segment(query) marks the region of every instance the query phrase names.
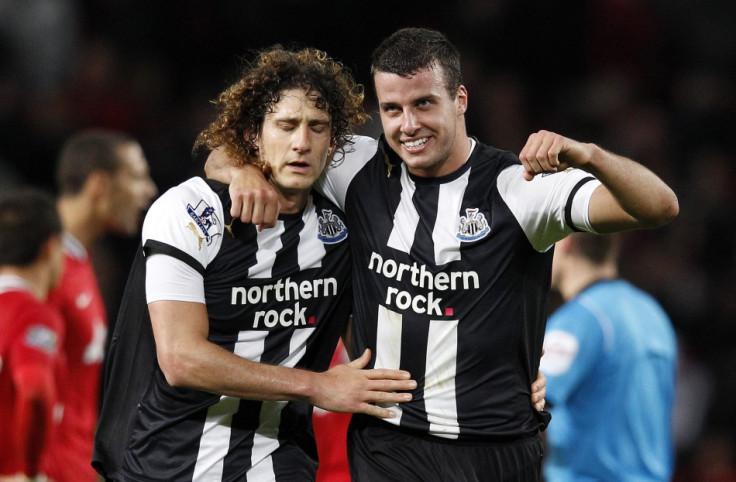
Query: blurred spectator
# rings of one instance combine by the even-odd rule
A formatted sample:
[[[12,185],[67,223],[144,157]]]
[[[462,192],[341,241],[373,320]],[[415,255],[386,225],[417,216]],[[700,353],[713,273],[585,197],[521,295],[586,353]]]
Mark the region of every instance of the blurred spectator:
[[[56,482],[96,481],[97,476],[91,465],[93,440],[98,414],[101,369],[106,342],[107,324],[106,312],[89,256],[101,236],[110,230],[130,237],[138,233],[144,212],[150,204],[157,191],[149,175],[148,163],[138,142],[126,134],[112,131],[90,129],[82,131],[70,137],[61,150],[57,164],[58,206],[64,229],[64,268],[60,285],[49,294],[49,301],[61,311],[64,319],[64,350],[68,365],[68,375],[65,381],[65,413],[57,436],[51,445],[46,467],[47,474]]]
[[[44,303],[49,289],[57,283],[62,266],[61,223],[52,197],[38,191],[22,190],[5,194],[0,199],[0,324],[0,413],[3,417],[0,423],[0,480],[23,480],[40,475],[41,461],[58,420],[55,416],[63,367],[63,355],[60,349],[63,335],[62,319],[57,312]]]

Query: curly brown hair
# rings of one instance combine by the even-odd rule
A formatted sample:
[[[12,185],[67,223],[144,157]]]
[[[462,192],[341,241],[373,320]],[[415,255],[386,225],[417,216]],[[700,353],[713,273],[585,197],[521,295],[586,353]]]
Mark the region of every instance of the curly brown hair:
[[[269,170],[259,158],[256,140],[261,131],[265,117],[279,101],[282,92],[289,89],[303,89],[311,95],[316,94],[318,108],[326,110],[330,116],[331,142],[337,147],[331,159],[338,160],[345,154],[345,146],[350,143],[349,136],[355,133],[355,129],[369,119],[362,106],[364,95],[364,87],[356,83],[348,69],[322,51],[312,48],[297,50],[287,50],[278,45],[256,53],[255,59],[245,65],[239,79],[222,93],[214,103],[217,109],[217,118],[199,134],[194,145],[195,150],[204,147],[211,150],[222,146],[230,159],[239,164],[250,163],[260,167],[267,175]]]

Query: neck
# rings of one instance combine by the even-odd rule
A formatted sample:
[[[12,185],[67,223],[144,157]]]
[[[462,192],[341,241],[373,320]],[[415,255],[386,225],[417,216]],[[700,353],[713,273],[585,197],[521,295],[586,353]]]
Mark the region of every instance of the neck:
[[[567,301],[573,298],[586,288],[591,285],[599,281],[606,280],[615,279],[618,275],[617,269],[613,266],[609,265],[591,265],[586,263],[586,265],[569,271],[568,274],[560,285],[559,291],[563,299]]]
[[[40,301],[45,301],[51,286],[50,273],[42,268],[37,263],[27,267],[6,266],[0,267],[0,275],[6,275],[18,277],[25,282],[29,290],[36,299]]]
[[[280,213],[285,214],[293,214],[301,212],[304,208],[307,202],[311,189],[302,189],[286,190],[274,184],[279,196],[279,201]]]
[[[464,117],[458,123],[457,131],[455,136],[454,147],[450,155],[451,158],[447,164],[453,166],[452,171],[453,172],[463,166],[469,159],[473,142],[468,136],[465,128]]]
[[[97,217],[94,203],[80,196],[68,196],[60,198],[57,204],[58,209],[64,230],[74,236],[84,247],[90,254],[95,244],[100,238],[104,232],[104,227]]]

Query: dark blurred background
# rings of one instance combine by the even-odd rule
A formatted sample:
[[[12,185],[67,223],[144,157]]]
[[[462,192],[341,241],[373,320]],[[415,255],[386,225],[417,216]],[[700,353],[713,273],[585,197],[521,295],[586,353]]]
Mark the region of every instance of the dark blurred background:
[[[665,179],[678,193],[682,214],[666,228],[626,234],[622,275],[654,295],[669,312],[680,337],[681,356],[675,426],[678,459],[676,481],[731,480],[736,452],[734,411],[736,395],[736,67],[736,2],[729,0],[605,0],[546,2],[499,0],[459,0],[438,2],[273,0],[266,2],[227,0],[0,0],[0,190],[22,182],[53,189],[53,167],[58,149],[67,136],[81,127],[100,126],[125,130],[141,141],[160,192],[202,171],[202,163],[192,159],[191,146],[196,135],[214,115],[210,101],[238,75],[239,60],[255,49],[279,43],[288,46],[315,46],[347,64],[368,93],[367,107],[375,119],[365,133],[376,134],[380,128],[370,87],[369,54],[382,38],[403,26],[428,26],[445,32],[463,54],[465,83],[469,91],[468,131],[486,143],[518,152],[529,133],[543,128],[595,143],[640,161]],[[136,240],[107,237],[94,255],[112,320],[115,315]]]

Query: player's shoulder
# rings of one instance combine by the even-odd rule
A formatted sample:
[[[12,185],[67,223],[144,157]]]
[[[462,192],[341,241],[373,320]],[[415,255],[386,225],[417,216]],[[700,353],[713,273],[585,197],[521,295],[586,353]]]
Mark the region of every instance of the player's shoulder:
[[[31,297],[24,305],[19,316],[27,326],[41,326],[46,327],[43,329],[59,334],[63,331],[63,326],[64,322],[61,313],[57,307],[51,304],[36,300]]]
[[[324,195],[314,188],[310,193],[312,201],[313,208],[317,211],[324,209],[329,209],[339,213],[342,217],[342,210],[332,201]]]
[[[180,208],[202,214],[198,211],[205,211],[206,216],[222,210],[222,197],[227,198],[227,185],[213,181],[207,181],[200,177],[193,177],[165,191],[151,206],[148,217],[169,216]]]
[[[471,138],[476,142],[470,158],[471,162],[487,166],[491,166],[496,168],[500,171],[508,167],[516,165],[521,166],[521,163],[517,156],[512,151],[502,149],[482,143],[475,138]]]
[[[156,200],[150,208],[143,224],[143,239],[158,232],[157,236],[163,235],[168,238],[173,232],[177,232],[190,230],[198,237],[204,236],[209,242],[211,237],[222,233],[225,218],[223,203],[221,196],[227,197],[227,188],[224,184],[224,192],[215,192],[210,184],[201,177],[195,177],[169,189]]]
[[[329,176],[331,170],[335,170],[339,173],[341,171],[353,171],[358,169],[377,156],[382,149],[382,144],[380,140],[371,137],[360,135],[353,135],[348,137],[344,146],[344,156],[335,158],[327,173]]]
[[[592,328],[598,327],[597,319],[603,307],[598,302],[597,296],[590,296],[590,292],[580,295],[564,303],[550,315],[547,325],[550,329],[562,329],[577,333],[585,332]]]
[[[344,149],[346,154],[354,154],[364,156],[372,156],[378,151],[380,143],[378,139],[372,137],[361,135],[353,135],[348,137]]]
[[[211,196],[216,194],[210,184],[204,179],[200,177],[193,177],[181,183],[166,190],[154,203],[176,202],[184,199],[188,199],[194,196]]]

